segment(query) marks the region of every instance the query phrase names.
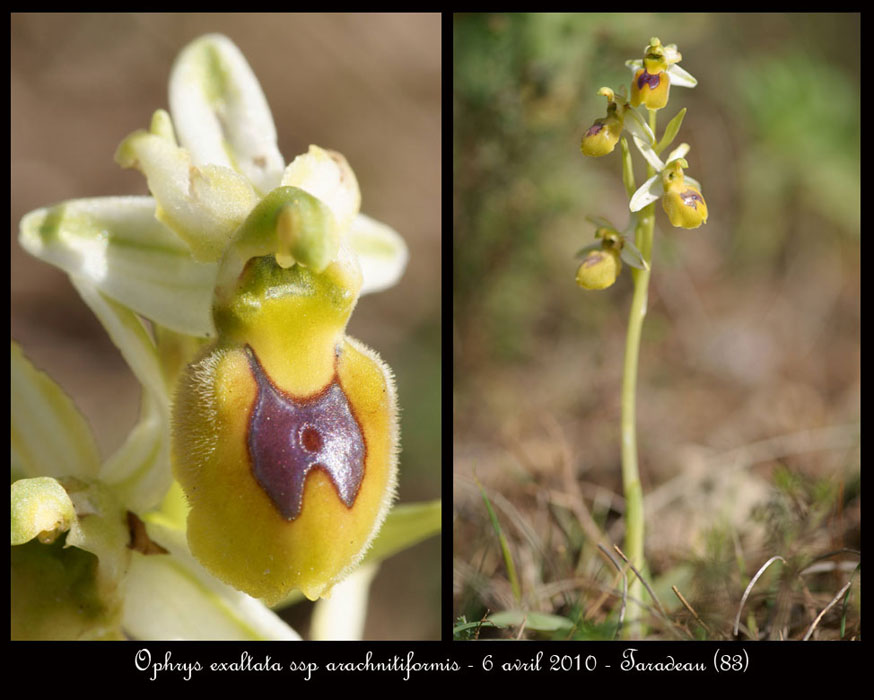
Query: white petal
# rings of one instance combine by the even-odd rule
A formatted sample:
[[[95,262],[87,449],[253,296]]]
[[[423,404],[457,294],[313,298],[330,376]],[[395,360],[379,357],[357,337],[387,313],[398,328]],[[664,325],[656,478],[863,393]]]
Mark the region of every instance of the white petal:
[[[144,555],[134,552],[126,582],[123,625],[127,633],[137,640],[300,640],[299,635],[276,615],[260,602],[220,582],[205,570],[189,553],[183,532],[152,523],[146,523],[150,538],[168,550],[170,554]]]
[[[697,85],[697,80],[685,70],[677,64],[669,66],[668,71],[667,71],[670,77],[670,85],[675,86],[693,88]]]
[[[630,69],[632,73],[636,73],[639,70],[643,68],[643,59],[635,59],[633,60],[626,60],[625,65]]]
[[[96,478],[100,465],[99,452],[92,432],[87,422],[68,396],[48,375],[36,369],[24,355],[20,347],[14,341],[11,345],[11,459],[14,478],[48,476],[75,476],[85,479]]]
[[[665,166],[651,145],[634,135],[633,140],[641,153],[650,165],[658,172],[664,169]]]
[[[380,291],[395,285],[404,272],[408,258],[408,249],[403,239],[394,229],[363,214],[358,214],[354,219],[348,233],[350,243],[358,258],[363,276],[362,294]]]
[[[638,211],[661,197],[664,192],[663,186],[661,182],[661,175],[658,173],[651,177],[635,192],[630,201],[629,207],[632,212]]]
[[[212,34],[200,38],[190,44],[182,51],[172,69],[169,90],[170,107],[180,144],[190,151],[195,165],[213,164],[233,168],[247,177],[262,195],[277,187],[284,168],[284,161],[277,147],[276,131],[267,101],[255,76],[242,53],[226,36]]]
[[[154,218],[155,202],[151,197],[106,197],[73,201],[31,212],[22,219],[20,241],[23,247],[35,256],[60,268],[69,274],[86,278],[105,294],[165,327],[190,335],[205,336],[214,334],[211,312],[211,301],[217,266],[213,263],[199,263],[193,259],[187,245],[169,229]]]

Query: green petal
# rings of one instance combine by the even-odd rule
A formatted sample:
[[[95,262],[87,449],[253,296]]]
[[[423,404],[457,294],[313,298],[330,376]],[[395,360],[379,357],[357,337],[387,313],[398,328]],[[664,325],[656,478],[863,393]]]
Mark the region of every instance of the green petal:
[[[351,246],[357,255],[363,276],[363,283],[361,294],[379,291],[395,285],[404,272],[408,258],[408,250],[403,238],[392,228],[362,214],[358,214],[353,220],[348,233]]]
[[[169,459],[169,398],[155,345],[139,317],[127,308],[103,295],[87,280],[71,276],[71,281],[86,303],[96,315],[142,385],[143,391],[140,419],[122,446],[101,468],[100,478],[115,489],[126,506],[132,511],[141,512],[156,506],[162,500],[172,481]]]
[[[17,344],[11,343],[11,458],[13,475],[29,477],[70,475],[85,478],[96,477],[100,466],[99,452],[89,425],[68,396],[49,376],[33,367]]]
[[[31,212],[22,219],[20,241],[23,247],[35,256],[68,272],[86,278],[105,294],[161,325],[186,334],[202,336],[214,334],[211,313],[211,301],[217,266],[195,262],[187,245],[176,234],[155,218],[155,200],[149,197],[107,197],[72,201]]]
[[[190,152],[195,165],[215,164],[235,169],[246,177],[262,195],[278,186],[285,164],[277,146],[276,131],[269,107],[258,81],[239,49],[227,37],[212,33],[195,40],[181,52],[172,69],[169,88],[170,107],[180,144]]]
[[[637,269],[645,270],[650,267],[630,237],[624,238],[623,245],[620,255],[623,262]]]
[[[124,628],[129,635],[139,640],[300,640],[299,635],[260,602],[220,582],[204,570],[188,551],[184,532],[149,522],[147,526],[150,538],[168,550],[169,554],[143,555],[134,552],[125,592],[124,613]]]
[[[258,196],[247,178],[228,166],[210,164],[194,165],[191,153],[161,136],[144,131],[137,131],[126,138],[117,149],[116,160],[122,167],[135,167],[146,175],[149,188],[158,204],[155,216],[181,237],[189,246],[194,257],[201,262],[214,262],[220,258],[232,233],[245,219],[258,200]]]

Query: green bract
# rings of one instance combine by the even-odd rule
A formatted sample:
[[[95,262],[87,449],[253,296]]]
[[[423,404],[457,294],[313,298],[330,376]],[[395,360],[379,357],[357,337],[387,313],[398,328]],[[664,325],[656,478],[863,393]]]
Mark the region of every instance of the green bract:
[[[11,355],[12,638],[41,639],[299,639],[298,635],[262,603],[214,578],[189,552],[185,527],[188,506],[171,472],[171,412],[179,374],[217,332],[213,308],[243,309],[246,302],[235,297],[237,278],[252,257],[272,255],[280,278],[341,280],[350,314],[359,295],[395,284],[406,264],[407,248],[396,231],[359,213],[360,195],[354,175],[342,155],[314,147],[287,166],[276,145],[276,130],[263,92],[241,52],[226,37],[208,34],[184,48],[172,69],[169,92],[170,112],[155,111],[148,130],[134,132],[117,147],[117,163],[145,173],[151,197],[104,197],[64,202],[29,213],[22,219],[19,241],[31,254],[62,269],[119,349],[143,387],[139,421],[116,453],[102,458],[88,424],[65,393],[49,376],[34,368],[14,342]],[[391,513],[366,562],[372,563],[439,530],[439,504],[419,504],[397,510],[398,518],[412,527],[398,528]],[[352,600],[365,596],[371,570],[348,585]],[[262,285],[263,298],[289,293]],[[320,634],[329,637],[333,628],[326,622]],[[327,606],[322,618],[337,620]]]

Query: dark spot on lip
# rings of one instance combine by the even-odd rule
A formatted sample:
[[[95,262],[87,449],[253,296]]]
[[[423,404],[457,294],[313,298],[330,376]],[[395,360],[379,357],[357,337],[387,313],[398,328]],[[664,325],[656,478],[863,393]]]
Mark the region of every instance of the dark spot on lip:
[[[680,196],[684,205],[691,207],[697,210],[697,202],[703,202],[703,198],[694,190],[686,190],[680,194]]]
[[[258,391],[249,421],[248,446],[255,478],[285,520],[292,521],[301,513],[306,479],[312,469],[321,469],[329,476],[341,501],[349,508],[353,506],[363,478],[366,447],[362,432],[336,375],[329,385],[315,396],[296,398],[278,389],[269,378],[251,348],[247,346],[246,350]]]
[[[587,257],[583,262],[583,266],[588,267],[600,264],[604,258],[604,253],[600,251],[597,251]]]
[[[597,134],[604,128],[604,124],[597,122],[591,126],[587,131],[585,135],[587,137],[592,136]]]
[[[313,453],[317,453],[322,449],[323,443],[322,436],[318,429],[311,425],[307,424],[300,431],[299,441],[302,447],[307,451]]]
[[[647,84],[652,91],[660,85],[661,73],[655,74],[649,74],[644,68],[643,70],[637,79],[637,86],[639,90],[642,89],[644,84]]]

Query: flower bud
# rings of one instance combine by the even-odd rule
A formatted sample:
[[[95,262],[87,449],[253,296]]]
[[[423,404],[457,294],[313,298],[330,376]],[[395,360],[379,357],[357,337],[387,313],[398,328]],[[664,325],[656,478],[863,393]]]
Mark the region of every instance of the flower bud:
[[[344,334],[358,295],[340,264],[333,261],[320,273],[299,264],[285,268],[270,255],[248,260],[231,295],[215,304],[214,315],[219,339],[188,367],[179,385],[174,408],[173,456],[175,473],[189,500],[188,539],[193,554],[218,578],[272,605],[297,588],[313,600],[325,595],[359,563],[391,505],[395,490],[397,441],[395,393],[391,373],[374,352]]]
[[[583,260],[577,271],[576,278],[577,284],[584,289],[595,290],[600,290],[608,288],[614,283],[620,272],[622,265],[619,251],[612,247],[608,247],[590,251]]]

